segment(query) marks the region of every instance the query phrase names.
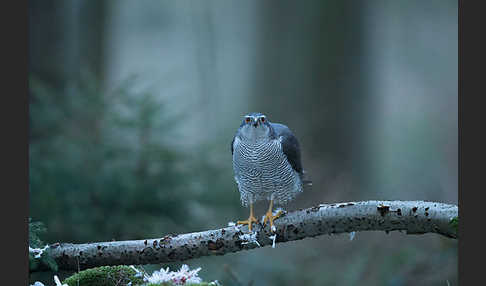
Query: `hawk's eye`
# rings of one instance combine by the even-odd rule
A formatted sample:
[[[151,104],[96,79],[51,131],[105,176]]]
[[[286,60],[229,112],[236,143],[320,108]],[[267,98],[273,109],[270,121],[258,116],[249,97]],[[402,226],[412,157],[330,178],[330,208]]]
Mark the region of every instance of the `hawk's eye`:
[[[264,123],[266,119],[264,118],[266,117],[260,117],[260,121],[263,123]]]
[[[246,123],[250,123],[251,119],[248,117],[246,117],[245,120]]]

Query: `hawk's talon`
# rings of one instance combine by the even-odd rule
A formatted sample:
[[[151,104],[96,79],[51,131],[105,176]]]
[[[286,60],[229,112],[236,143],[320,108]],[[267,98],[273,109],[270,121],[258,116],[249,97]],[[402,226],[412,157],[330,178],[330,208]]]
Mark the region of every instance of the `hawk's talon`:
[[[252,232],[252,223],[258,223],[257,219],[254,217],[253,212],[253,204],[250,203],[250,215],[248,219],[246,220],[241,221],[237,221],[237,225],[239,224],[248,225],[249,231],[250,232]]]
[[[265,215],[263,222],[263,226],[265,226],[267,221],[270,223],[270,229],[273,234],[276,230],[276,227],[274,226],[273,221],[278,218],[284,213],[282,210],[278,210],[276,215],[273,215],[272,209],[273,211],[273,196],[270,200],[270,202],[268,210]]]
[[[272,211],[270,210],[268,210],[265,215],[263,222],[263,226],[265,226],[267,222],[267,220],[270,224],[270,228],[273,233],[274,231],[275,233],[276,229],[274,225],[273,221],[278,218],[283,214],[283,211],[281,210],[278,211],[276,215],[273,215]]]
[[[239,221],[237,221],[237,224],[248,225],[249,232],[252,232],[252,223],[256,223],[258,222],[257,220],[254,216],[250,216],[247,220]]]

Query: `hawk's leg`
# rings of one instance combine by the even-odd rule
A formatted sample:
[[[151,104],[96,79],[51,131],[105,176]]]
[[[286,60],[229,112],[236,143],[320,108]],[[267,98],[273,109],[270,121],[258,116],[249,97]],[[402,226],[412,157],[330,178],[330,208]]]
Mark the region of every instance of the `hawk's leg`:
[[[252,223],[257,222],[258,222],[256,218],[254,217],[253,210],[253,203],[250,203],[250,215],[248,219],[248,220],[241,221],[237,221],[237,224],[247,224],[250,232],[252,232]]]
[[[272,208],[273,210],[273,197],[270,201],[269,209],[268,210],[265,215],[263,222],[264,226],[266,225],[267,221],[269,221],[271,231],[273,232],[275,231],[275,227],[274,226],[273,221],[282,215],[283,211],[279,210],[276,215],[273,215]]]

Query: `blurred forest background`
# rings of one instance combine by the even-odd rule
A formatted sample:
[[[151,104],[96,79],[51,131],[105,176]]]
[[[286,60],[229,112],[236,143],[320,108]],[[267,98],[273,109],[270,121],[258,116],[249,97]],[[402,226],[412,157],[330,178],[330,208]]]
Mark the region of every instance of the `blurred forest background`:
[[[248,217],[248,209],[241,207],[231,164],[230,142],[244,114],[253,111],[263,112],[273,121],[287,124],[300,139],[304,166],[313,182],[313,189],[299,196],[286,210],[293,210],[323,203],[365,200],[430,200],[457,204],[458,172],[458,14],[457,1],[441,0],[297,1],[133,1],[123,0],[113,1],[29,0],[30,180],[30,218],[44,222],[49,231],[42,237],[45,242],[87,242],[161,237],[165,234],[191,232],[226,226],[228,222]],[[199,275],[207,281],[217,280],[228,285],[457,285],[457,241],[434,235],[407,236],[403,233],[361,232],[351,241],[348,235],[326,236],[222,256],[205,257],[184,262],[191,267],[203,267]],[[31,278],[52,284],[52,274],[35,273]],[[255,210],[261,215],[267,205],[261,203]],[[178,268],[181,263],[170,263],[163,267]],[[145,266],[148,271],[162,266]]]

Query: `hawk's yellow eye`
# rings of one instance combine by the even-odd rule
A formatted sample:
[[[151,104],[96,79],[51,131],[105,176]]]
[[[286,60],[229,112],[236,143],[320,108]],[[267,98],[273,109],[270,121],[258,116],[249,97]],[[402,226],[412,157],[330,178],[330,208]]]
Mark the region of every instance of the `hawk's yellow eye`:
[[[246,117],[245,120],[246,123],[250,123],[251,119],[248,117]]]
[[[264,118],[266,117],[260,117],[260,121],[263,123],[264,123],[266,119]]]

